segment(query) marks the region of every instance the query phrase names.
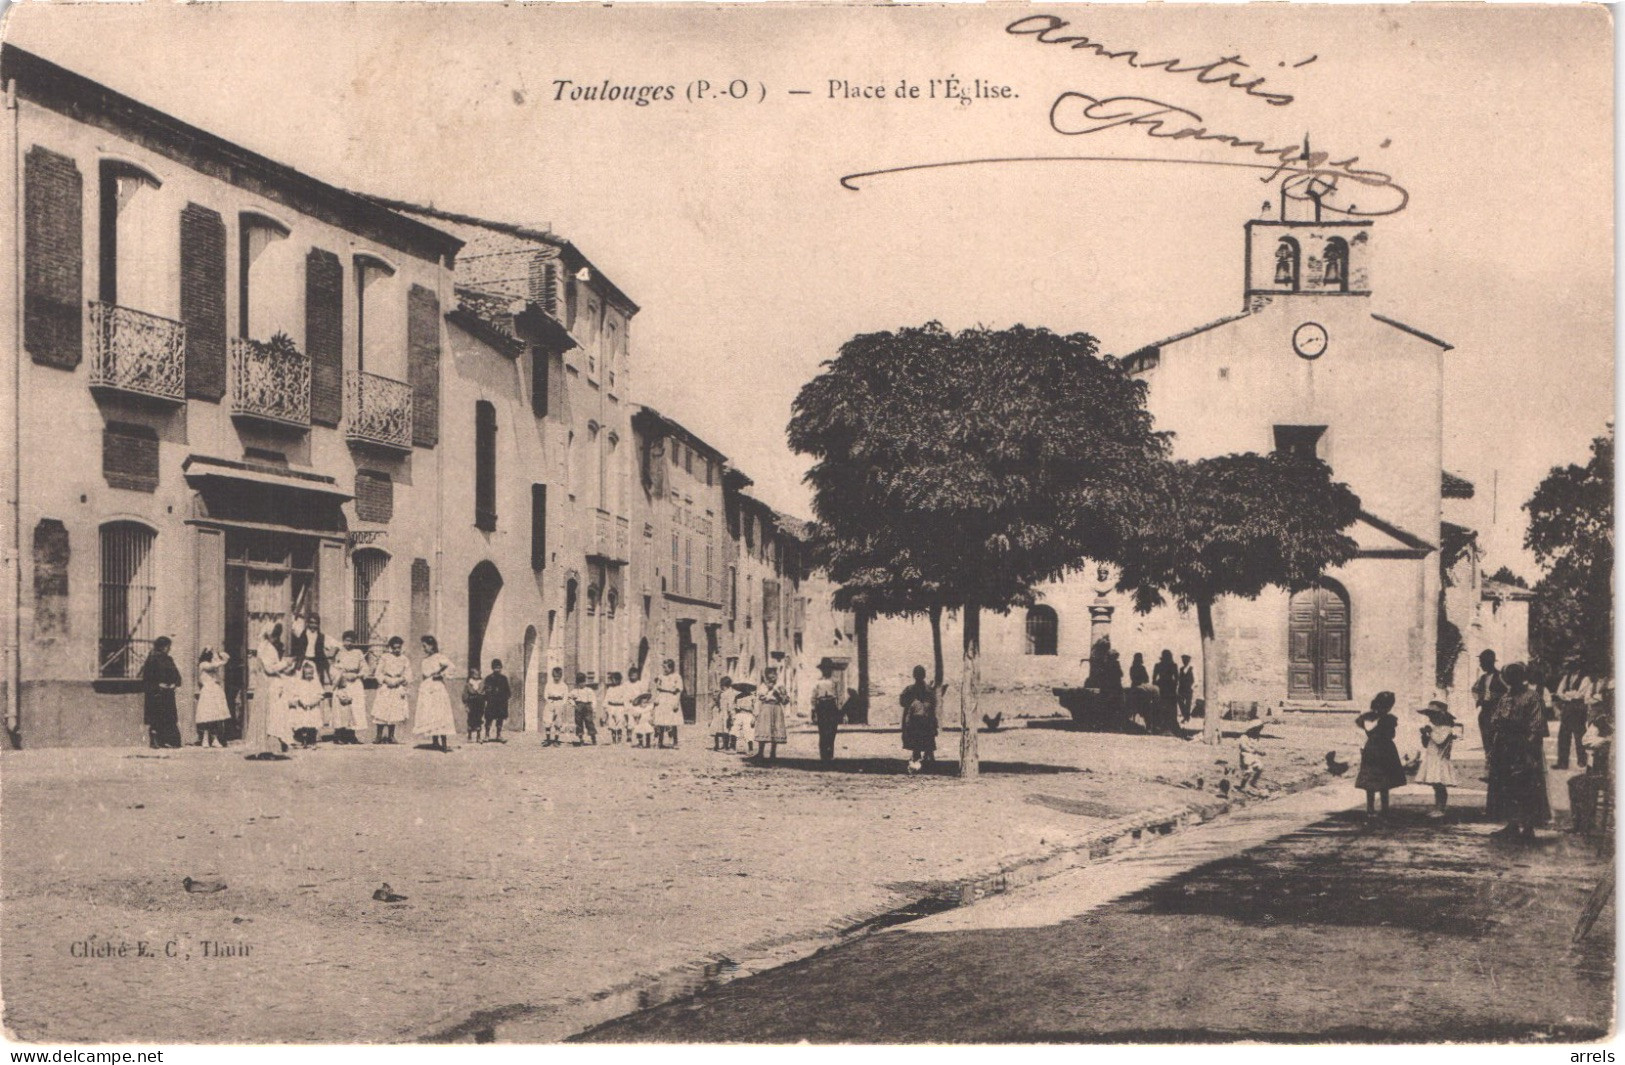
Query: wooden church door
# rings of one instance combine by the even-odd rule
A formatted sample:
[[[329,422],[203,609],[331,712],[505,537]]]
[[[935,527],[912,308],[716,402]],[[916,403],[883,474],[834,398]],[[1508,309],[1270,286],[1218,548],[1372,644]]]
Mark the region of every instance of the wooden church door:
[[[1324,584],[1292,594],[1289,609],[1289,660],[1288,693],[1290,698],[1341,701],[1350,699],[1349,645],[1350,615],[1347,596],[1336,585]]]

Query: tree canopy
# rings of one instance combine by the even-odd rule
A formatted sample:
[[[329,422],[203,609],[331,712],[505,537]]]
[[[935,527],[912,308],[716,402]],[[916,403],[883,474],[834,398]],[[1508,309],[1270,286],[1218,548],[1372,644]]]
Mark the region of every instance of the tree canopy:
[[[1128,512],[1138,527],[1124,536],[1119,562],[1119,590],[1133,593],[1137,611],[1148,612],[1169,596],[1197,608],[1203,663],[1204,732],[1209,742],[1218,742],[1220,709],[1215,705],[1211,649],[1215,637],[1211,606],[1223,595],[1255,598],[1268,586],[1292,589],[1310,585],[1326,571],[1354,557],[1359,547],[1343,531],[1359,517],[1360,501],[1346,485],[1332,481],[1330,468],[1319,460],[1293,456],[1241,453],[1190,461],[1173,461],[1159,465],[1137,506]]]
[[[1537,584],[1533,624],[1536,656],[1551,670],[1560,669],[1567,658],[1577,654],[1587,670],[1608,675],[1612,672],[1614,432],[1611,424],[1606,433],[1592,440],[1590,461],[1584,466],[1553,467],[1524,506],[1530,517],[1524,543],[1546,572]]]
[[[928,598],[1004,609],[1029,599],[1034,585],[1081,563],[1086,556],[1111,557],[1123,528],[1118,518],[1163,450],[1144,405],[1145,387],[1099,353],[1094,337],[1017,326],[1000,331],[977,327],[953,334],[934,321],[924,326],[855,336],[797,396],[788,432],[791,447],[816,459],[808,476],[821,529],[820,547],[833,579],[854,595],[870,592],[872,605],[881,612],[923,610]]]
[[[1133,593],[1138,611],[1148,612],[1170,595],[1182,605],[1210,603],[1225,595],[1255,598],[1267,587],[1299,588],[1313,583],[1326,570],[1352,559],[1359,548],[1343,531],[1360,516],[1360,499],[1344,484],[1332,481],[1330,467],[1317,459],[1244,453],[1163,464],[1136,512],[1141,523],[1119,564],[1119,590]]]

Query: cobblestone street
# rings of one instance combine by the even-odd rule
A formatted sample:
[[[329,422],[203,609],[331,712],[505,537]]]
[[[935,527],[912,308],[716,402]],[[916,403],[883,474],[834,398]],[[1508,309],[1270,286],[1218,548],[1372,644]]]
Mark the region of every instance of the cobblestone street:
[[[750,964],[979,876],[1077,844],[1119,819],[1205,800],[1203,793],[1179,785],[1235,752],[1171,739],[1078,733],[1044,720],[982,736],[983,779],[962,785],[947,762],[933,776],[907,777],[896,732],[843,731],[835,765],[817,763],[815,735],[796,731],[777,768],[756,768],[715,752],[690,728],[679,751],[539,747],[530,735],[440,754],[406,747],[321,748],[281,762],[247,762],[240,750],[44,750],[7,753],[3,763],[6,1022],[15,1038],[48,1041],[395,1041],[454,1036],[479,1016],[525,1014],[532,1037],[557,1038],[638,1006],[637,981],[705,958]],[[1270,780],[1307,777],[1330,747],[1353,756],[1347,720],[1303,717],[1269,725]],[[186,877],[228,885],[214,894],[184,891]],[[371,900],[384,881],[406,900],[392,905]],[[943,754],[957,750],[957,733],[943,734]],[[125,957],[96,956],[126,943]]]

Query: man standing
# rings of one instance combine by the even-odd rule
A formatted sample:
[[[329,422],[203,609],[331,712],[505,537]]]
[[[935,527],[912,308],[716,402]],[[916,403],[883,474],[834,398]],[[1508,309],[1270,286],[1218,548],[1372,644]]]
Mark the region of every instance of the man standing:
[[[1555,695],[1560,724],[1558,736],[1556,769],[1568,769],[1570,743],[1572,742],[1579,768],[1586,769],[1588,756],[1583,740],[1586,734],[1589,712],[1596,699],[1596,683],[1582,672],[1578,656],[1571,656],[1565,664],[1565,672],[1557,687]]]
[[[1478,712],[1477,718],[1482,745],[1485,751],[1489,750],[1489,731],[1490,719],[1496,704],[1508,689],[1496,665],[1496,654],[1491,650],[1485,649],[1480,656],[1481,673],[1471,689]]]
[[[1181,665],[1178,677],[1178,702],[1182,723],[1190,720],[1193,709],[1193,699],[1195,678],[1191,655],[1181,655]]]
[[[837,685],[833,678],[833,663],[826,659],[819,663],[821,678],[815,685],[812,694],[812,715],[819,732],[820,760],[827,763],[834,760],[836,734],[842,715],[840,696]]]
[[[596,723],[598,695],[596,687],[589,680],[588,674],[579,671],[576,676],[576,687],[569,693],[575,707],[576,746],[583,746],[586,738],[590,738],[593,745],[597,745]]]

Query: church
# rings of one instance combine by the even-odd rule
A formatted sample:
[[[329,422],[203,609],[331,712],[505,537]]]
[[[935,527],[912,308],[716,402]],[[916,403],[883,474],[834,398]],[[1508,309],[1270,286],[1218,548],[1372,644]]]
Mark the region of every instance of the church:
[[[1440,693],[1440,632],[1479,633],[1472,617],[1448,619],[1445,606],[1477,612],[1477,594],[1442,594],[1449,583],[1439,556],[1447,498],[1472,498],[1472,485],[1443,469],[1443,379],[1451,344],[1391,315],[1373,292],[1371,258],[1379,227],[1370,219],[1322,219],[1319,204],[1282,198],[1280,219],[1250,220],[1245,227],[1241,311],[1142,347],[1123,358],[1124,367],[1148,384],[1148,406],[1159,430],[1169,432],[1173,458],[1194,459],[1231,453],[1285,451],[1316,455],[1361,498],[1362,510],[1349,534],[1359,545],[1358,557],[1326,573],[1316,586],[1292,593],[1272,588],[1253,601],[1227,597],[1215,605],[1214,699],[1280,709],[1363,710],[1378,691],[1393,690],[1403,705],[1418,705]],[[1149,671],[1163,649],[1191,657],[1201,691],[1202,658],[1195,611],[1169,606],[1137,615],[1129,597],[1114,592],[1109,570],[1091,568],[1044,587],[1036,605],[983,620],[983,681],[989,690],[1050,698],[1050,688],[1082,686],[1091,646],[1104,635],[1120,653],[1125,671],[1138,651]],[[882,714],[914,662],[931,662],[929,630],[922,622],[879,621],[875,625],[875,708]],[[958,625],[944,623],[947,680],[955,678],[959,645]],[[1456,551],[1448,564],[1459,571],[1463,555]]]

